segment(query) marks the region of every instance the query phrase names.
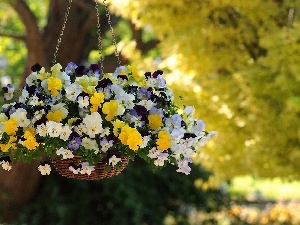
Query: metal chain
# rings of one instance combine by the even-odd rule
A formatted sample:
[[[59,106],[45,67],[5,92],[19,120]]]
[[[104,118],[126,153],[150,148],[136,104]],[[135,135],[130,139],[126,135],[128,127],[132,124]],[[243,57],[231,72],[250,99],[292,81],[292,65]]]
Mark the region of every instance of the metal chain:
[[[118,50],[116,42],[116,37],[115,39],[114,31],[112,26],[111,17],[109,12],[108,7],[106,3],[106,0],[103,0],[103,5],[105,6],[106,16],[108,20],[108,23],[110,28],[113,44],[115,48],[115,55],[117,58],[117,62],[120,67],[121,65],[121,63]]]
[[[103,48],[101,34],[101,33],[100,16],[98,7],[98,3],[99,2],[95,1],[95,5],[97,16],[97,28],[98,40],[98,44],[100,59],[101,73],[100,71],[101,75],[104,71],[103,54]]]
[[[53,65],[56,64],[56,59],[58,55],[58,52],[59,48],[66,25],[70,11],[72,2],[72,0],[69,0],[69,1],[66,12],[65,11],[64,19],[60,34],[58,40],[56,47],[56,51],[55,51],[53,60],[52,61]]]

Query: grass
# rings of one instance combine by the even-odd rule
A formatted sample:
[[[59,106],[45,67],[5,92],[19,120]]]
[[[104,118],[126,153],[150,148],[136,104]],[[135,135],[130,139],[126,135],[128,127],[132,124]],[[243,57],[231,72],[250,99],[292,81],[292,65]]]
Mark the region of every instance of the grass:
[[[284,181],[278,178],[272,179],[257,179],[250,176],[244,177],[238,177],[232,180],[232,181],[228,187],[228,190],[230,194],[238,196],[243,196],[250,199],[256,197],[259,193],[263,199],[272,200],[289,200],[293,199],[300,200],[300,181]]]

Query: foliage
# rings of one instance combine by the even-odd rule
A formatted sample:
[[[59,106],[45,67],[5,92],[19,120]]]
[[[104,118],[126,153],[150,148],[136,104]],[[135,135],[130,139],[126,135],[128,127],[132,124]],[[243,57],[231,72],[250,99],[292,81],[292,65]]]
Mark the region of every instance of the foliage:
[[[182,0],[174,2],[170,0],[166,1],[122,1],[114,0],[111,7],[115,12],[130,19],[139,27],[150,26],[161,40],[160,48],[165,58],[164,63],[173,72],[170,77],[174,84],[173,88],[178,95],[190,96],[184,100],[186,104],[195,104],[199,116],[208,116],[207,121],[213,129],[218,131],[218,137],[199,154],[199,161],[208,168],[213,169],[219,180],[250,173],[261,176],[269,177],[282,176],[299,177],[299,150],[300,146],[299,127],[299,102],[300,90],[298,58],[299,54],[299,13],[297,13],[298,0],[290,1],[267,1],[257,0],[249,2],[245,1],[218,0],[210,1],[190,1]],[[182,76],[183,72],[191,76]]]
[[[209,190],[205,192],[194,187],[194,180],[200,177],[207,181],[209,175],[206,171],[197,167],[193,167],[193,172],[187,180],[185,175],[176,173],[173,168],[167,167],[154,174],[150,165],[137,158],[134,162],[130,162],[124,171],[118,176],[104,180],[84,182],[72,179],[66,179],[60,176],[55,173],[51,176],[44,178],[44,181],[34,202],[21,209],[21,213],[17,221],[13,223],[15,225],[29,223],[32,225],[38,224],[53,225],[75,224],[79,225],[104,223],[108,225],[112,225],[116,224],[125,225],[129,224],[138,225],[142,224],[155,225],[163,224],[163,220],[166,215],[170,214],[177,218],[179,224],[186,224],[190,206],[209,211],[221,205],[221,195],[216,190]]]

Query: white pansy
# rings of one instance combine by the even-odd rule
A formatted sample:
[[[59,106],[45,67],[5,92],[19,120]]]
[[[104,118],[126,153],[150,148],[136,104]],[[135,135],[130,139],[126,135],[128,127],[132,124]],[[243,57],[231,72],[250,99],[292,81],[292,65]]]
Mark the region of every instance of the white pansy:
[[[111,128],[107,127],[103,129],[100,135],[100,137],[108,136],[110,133],[110,129]]]
[[[113,77],[117,78],[118,75],[124,75],[128,74],[129,71],[128,70],[126,66],[121,66],[117,67],[113,74],[112,73]]]
[[[194,134],[198,135],[204,130],[205,126],[204,122],[201,120],[194,120],[188,124],[187,131],[191,133],[195,133]]]
[[[165,87],[166,85],[166,81],[161,74],[159,74],[156,79],[156,86],[159,87]]]
[[[94,171],[95,171],[95,170],[94,166],[89,166],[89,163],[88,162],[84,162],[80,164],[82,165],[82,167],[80,171],[80,174],[86,174],[91,175],[91,172]]]
[[[76,99],[81,92],[82,92],[82,88],[79,84],[75,83],[72,84],[66,87],[65,92],[66,90],[66,97],[71,101],[76,101]]]
[[[148,143],[150,139],[150,136],[143,136],[142,139],[143,142],[142,143],[140,146],[140,148],[144,148],[147,147]]]
[[[178,139],[179,139],[183,138],[186,130],[185,129],[181,127],[182,128],[178,128],[173,130],[172,131],[170,134],[173,138]]]
[[[158,153],[156,160],[154,160],[154,164],[157,166],[164,166],[164,161],[167,161],[168,159],[169,154],[167,153],[160,153],[162,152]]]
[[[150,149],[148,155],[147,156],[152,159],[157,158],[157,157],[159,153],[159,151],[154,147]]]
[[[110,87],[110,91],[115,94],[119,96],[119,97],[125,95],[126,93],[121,85],[116,84],[112,84]]]
[[[105,87],[104,89],[99,89],[99,91],[103,92],[106,100],[111,98],[111,91],[109,87]]]
[[[69,159],[74,157],[73,153],[71,153],[73,152],[69,150],[62,147],[60,149],[56,151],[57,156],[58,155],[62,155],[63,157],[63,159]]]
[[[26,83],[29,87],[30,86],[34,85],[34,81],[36,81],[37,72],[32,72],[26,79]]]
[[[117,158],[114,154],[109,160],[109,165],[112,165],[113,167],[119,163],[117,162],[121,162],[121,158]]]
[[[154,103],[150,100],[142,100],[136,104],[141,105],[145,107],[148,111],[153,107]]]
[[[1,165],[4,170],[9,171],[13,168],[12,167],[8,161],[4,161],[4,160],[0,162]]]
[[[48,131],[48,135],[51,137],[59,137],[62,131],[62,125],[61,123],[57,123],[53,121],[48,121],[46,124]]]
[[[42,118],[42,116],[46,114],[44,109],[43,109],[39,111],[37,111],[34,113],[34,117],[32,119],[32,124],[34,124],[34,123]]]
[[[187,158],[183,159],[183,160],[178,162],[178,169],[175,171],[183,173],[187,175],[189,175],[191,170],[191,169],[188,164],[189,163],[193,162],[192,161],[191,159]]]
[[[96,152],[94,153],[99,152],[99,148],[97,143],[96,140],[89,138],[86,137],[82,139],[82,143],[81,144],[84,148],[88,149],[93,150],[95,151]]]
[[[100,141],[101,151],[103,152],[107,152],[109,148],[111,148],[113,145],[113,140],[108,141],[106,138],[104,138]]]
[[[65,72],[59,72],[56,74],[56,78],[58,78],[63,82],[61,83],[65,86],[69,86],[71,83],[70,78],[69,74],[68,76]]]
[[[84,96],[83,98],[83,96],[79,96],[78,99],[78,103],[80,108],[84,108],[89,106],[89,97],[88,96]]]
[[[16,119],[17,123],[18,126],[20,127],[24,127],[24,128],[28,126],[30,124],[30,120],[28,119],[27,118],[27,114],[26,110],[22,108],[18,108],[15,112],[11,114],[10,118],[12,118]]]
[[[4,114],[6,113],[0,113],[0,122],[7,121],[8,119],[8,117]]]
[[[141,116],[138,117],[132,116],[131,115],[130,122],[135,124],[133,125],[136,127],[143,127],[145,125],[145,121],[143,121]]]
[[[166,87],[165,93],[168,99],[172,101],[174,101],[174,96],[173,92],[170,88]]]
[[[40,99],[36,96],[31,96],[33,97],[29,98],[28,104],[34,106],[43,106],[44,104],[44,102],[39,100]]]
[[[184,110],[184,114],[188,116],[193,116],[193,115],[195,112],[195,108],[192,106],[186,106]]]
[[[60,135],[60,139],[65,140],[65,141],[69,139],[69,137],[72,132],[72,131],[68,124],[66,124],[66,125],[62,127],[62,130]]]
[[[28,91],[24,88],[23,88],[20,96],[19,97],[19,102],[24,103],[25,103],[25,101],[29,96],[29,95]]]
[[[120,104],[118,104],[117,113],[117,115],[123,115],[125,111],[125,109],[124,105]]]
[[[83,119],[83,123],[85,124],[86,128],[86,134],[90,136],[88,137],[94,138],[96,134],[98,134],[102,132],[103,131],[102,124],[102,120],[101,116],[98,112],[94,112],[89,115],[85,115],[87,116]]]
[[[78,133],[79,135],[83,135],[84,132],[85,134],[87,129],[85,125],[85,124],[82,123],[78,125],[73,127],[74,131]]]
[[[202,147],[203,146],[210,140],[212,136],[216,135],[216,132],[214,131],[209,132],[207,135],[203,135],[199,141],[198,142],[196,148],[198,147]]]
[[[128,94],[124,92],[119,92],[117,93],[115,98],[119,101],[120,104],[125,105],[123,106],[127,109],[131,109],[136,105],[134,104],[135,96],[132,94]]]
[[[50,175],[51,169],[51,168],[49,164],[44,164],[46,165],[40,165],[38,168],[38,169],[42,175]]]
[[[73,174],[79,174],[79,173],[81,169],[82,168],[76,168],[76,169],[72,166],[70,166],[69,169],[72,173],[73,171]]]
[[[41,124],[39,125],[38,125],[36,130],[39,135],[43,137],[45,137],[48,133],[48,128],[45,124]]]

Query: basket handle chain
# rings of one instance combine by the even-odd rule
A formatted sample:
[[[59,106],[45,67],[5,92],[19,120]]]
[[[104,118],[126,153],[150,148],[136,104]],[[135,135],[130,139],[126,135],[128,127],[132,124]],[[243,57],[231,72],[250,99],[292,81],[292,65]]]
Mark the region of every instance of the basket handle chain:
[[[101,34],[100,23],[100,16],[98,6],[98,2],[99,1],[95,0],[95,7],[97,14],[97,24],[98,44],[100,58],[101,72],[102,74],[104,70],[103,59],[103,51]],[[52,61],[53,65],[56,64],[56,60],[58,55],[58,52],[64,32],[70,11],[72,3],[73,0],[69,0],[66,11],[64,17],[64,19],[60,34],[57,43],[55,53],[54,52],[54,57]],[[116,37],[115,37],[110,15],[108,7],[106,3],[106,0],[103,0],[103,4],[105,9],[107,20],[108,18],[108,24],[111,32],[112,40],[115,50],[115,55],[117,58],[117,62],[120,67],[121,63],[117,46],[116,41]]]
[[[67,9],[64,16],[64,19],[60,34],[57,42],[56,49],[54,55],[54,57],[52,61],[53,65],[56,64],[56,60],[58,53],[59,48],[66,25],[70,11],[72,2],[72,0],[69,0],[69,2],[67,6]]]
[[[116,39],[113,28],[111,18],[108,7],[106,3],[106,0],[103,0],[102,2],[104,6],[108,23],[110,29],[112,40],[114,47],[115,55],[117,59],[118,66],[121,66],[121,61],[119,56],[119,52],[117,46]],[[103,70],[104,72],[103,58],[103,54],[102,43],[100,25],[100,19],[98,6],[98,2],[99,1],[95,0],[95,6],[97,13],[97,25],[98,43],[100,57],[101,69],[101,74]]]

